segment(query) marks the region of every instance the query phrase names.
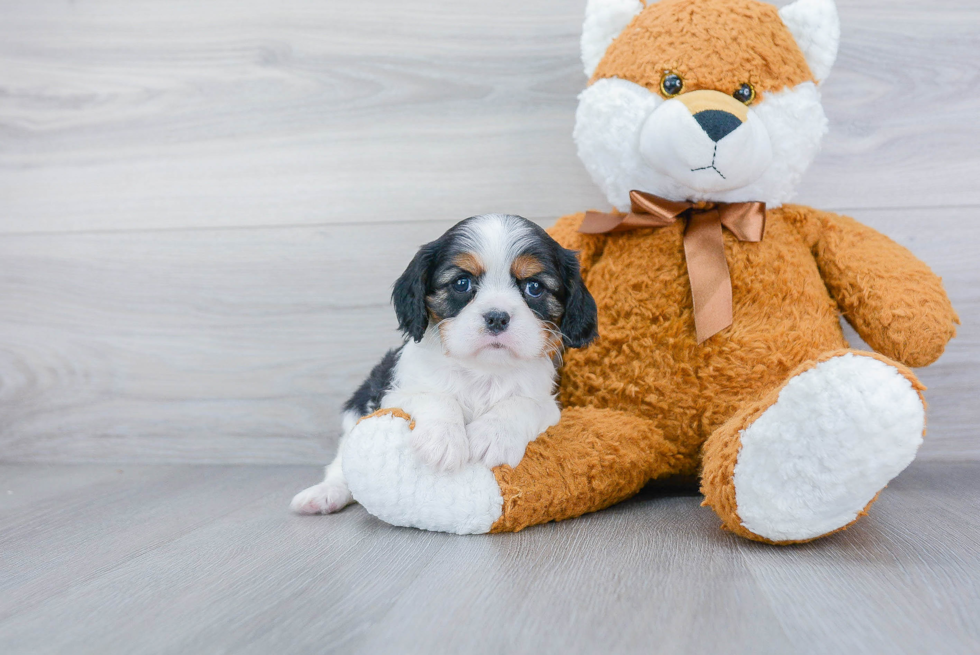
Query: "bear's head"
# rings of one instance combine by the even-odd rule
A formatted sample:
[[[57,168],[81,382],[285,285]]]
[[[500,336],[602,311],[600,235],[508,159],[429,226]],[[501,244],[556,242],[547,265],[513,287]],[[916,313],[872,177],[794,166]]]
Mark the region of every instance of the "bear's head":
[[[580,98],[574,134],[579,156],[612,205],[628,211],[630,190],[636,189],[674,200],[729,202],[761,201],[776,207],[788,200],[817,151],[828,126],[817,87],[831,71],[841,34],[834,0],[800,0],[778,11],[774,6],[751,0],[588,0],[582,42],[582,59],[591,82]]]

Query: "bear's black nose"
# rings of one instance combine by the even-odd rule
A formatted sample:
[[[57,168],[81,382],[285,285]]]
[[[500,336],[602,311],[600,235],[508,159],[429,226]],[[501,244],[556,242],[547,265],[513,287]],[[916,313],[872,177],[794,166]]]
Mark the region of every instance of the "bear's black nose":
[[[704,110],[693,115],[695,119],[705,132],[714,142],[718,142],[726,136],[742,125],[742,121],[737,117],[731,113],[719,110]]]
[[[509,314],[505,312],[497,310],[492,310],[483,315],[486,325],[488,331],[495,335],[506,331],[509,324],[510,318]]]

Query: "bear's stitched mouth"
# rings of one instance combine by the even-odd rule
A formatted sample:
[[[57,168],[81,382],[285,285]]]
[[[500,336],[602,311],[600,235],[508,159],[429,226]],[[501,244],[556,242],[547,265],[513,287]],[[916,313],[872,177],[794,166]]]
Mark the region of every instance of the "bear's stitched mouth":
[[[697,172],[707,170],[713,170],[723,179],[727,179],[715,165],[717,154],[718,145],[719,144],[715,143],[712,158],[711,164],[708,166],[697,168],[691,169],[691,172]]]

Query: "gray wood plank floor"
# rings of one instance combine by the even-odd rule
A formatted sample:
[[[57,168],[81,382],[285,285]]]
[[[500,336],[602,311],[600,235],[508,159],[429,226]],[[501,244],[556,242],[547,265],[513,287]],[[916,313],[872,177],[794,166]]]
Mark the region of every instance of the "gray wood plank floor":
[[[722,532],[714,515],[692,493],[653,489],[604,512],[511,535],[461,537],[386,526],[355,505],[331,517],[297,517],[285,511],[292,492],[317,478],[317,469],[287,466],[109,466],[2,465],[0,473],[0,653],[384,652],[537,653],[976,653],[980,647],[980,463],[918,462],[892,483],[866,519],[848,531],[809,545],[779,548],[751,543]]]

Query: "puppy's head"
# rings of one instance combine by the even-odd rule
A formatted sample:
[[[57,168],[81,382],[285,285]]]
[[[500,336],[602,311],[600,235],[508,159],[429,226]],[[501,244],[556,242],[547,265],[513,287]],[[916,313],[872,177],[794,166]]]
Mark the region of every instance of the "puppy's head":
[[[440,339],[446,353],[455,358],[497,364],[550,356],[564,347],[583,347],[597,337],[597,312],[595,302],[583,284],[575,254],[563,248],[537,225],[519,216],[491,214],[469,218],[456,225],[437,240],[423,246],[395,284],[392,297],[401,330],[415,341],[421,341],[428,330]]]

